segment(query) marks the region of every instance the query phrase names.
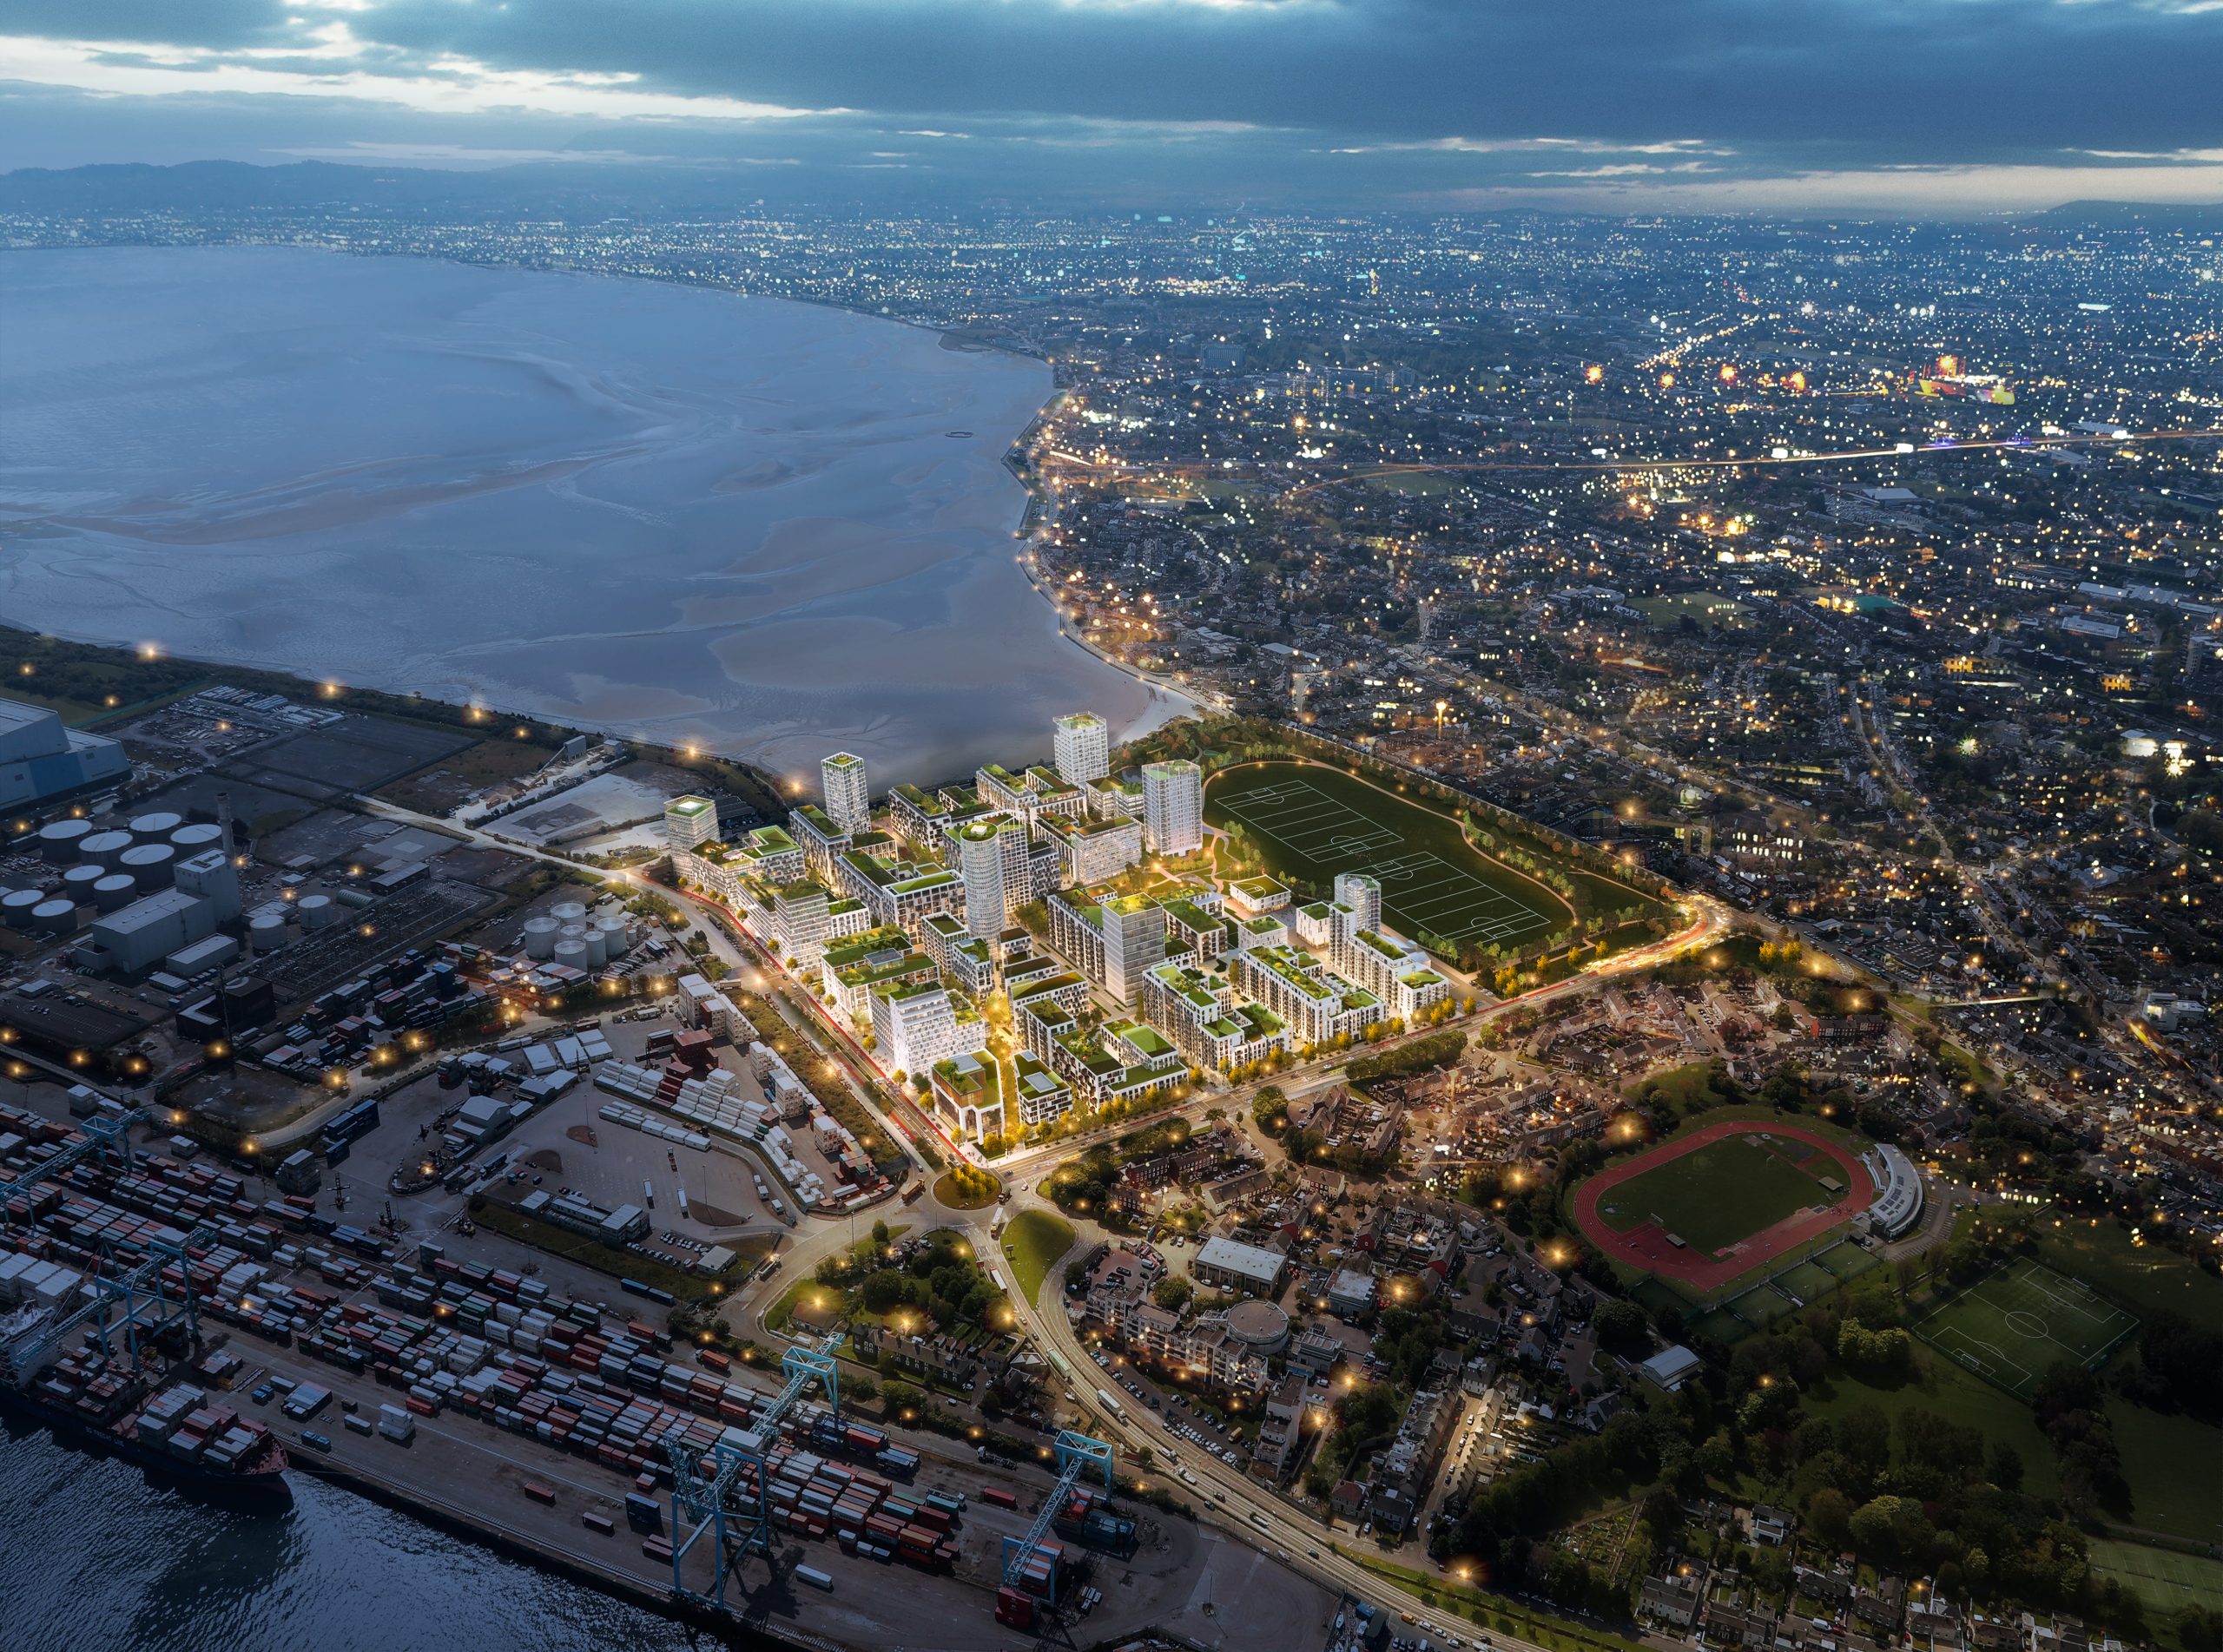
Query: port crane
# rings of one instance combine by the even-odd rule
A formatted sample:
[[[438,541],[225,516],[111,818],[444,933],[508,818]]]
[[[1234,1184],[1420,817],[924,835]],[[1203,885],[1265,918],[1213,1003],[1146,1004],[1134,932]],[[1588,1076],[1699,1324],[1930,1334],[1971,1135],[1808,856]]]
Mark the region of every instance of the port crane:
[[[660,1442],[672,1471],[673,1594],[704,1608],[724,1610],[726,1578],[750,1551],[771,1553],[768,1457],[782,1417],[809,1392],[821,1387],[829,1407],[839,1412],[838,1365],[834,1353],[842,1333],[837,1329],[815,1346],[805,1340],[789,1347],[782,1357],[785,1386],[749,1424],[741,1441],[720,1440],[705,1453],[687,1447],[683,1425],[675,1425]],[[684,1580],[685,1557],[707,1532],[716,1544],[716,1582],[709,1595],[690,1588]],[[745,1481],[753,1471],[753,1491]]]
[[[1114,1480],[1114,1449],[1111,1445],[1068,1428],[1059,1434],[1053,1450],[1059,1478],[1024,1537],[1006,1537],[1002,1541],[1002,1582],[1006,1588],[1021,1588],[1026,1570],[1039,1552],[1058,1516],[1084,1474],[1094,1474],[1109,1491]],[[1053,1575],[1051,1598],[1054,1603],[1056,1583]]]
[[[87,1118],[79,1125],[80,1139],[61,1145],[53,1154],[11,1180],[0,1180],[0,1205],[43,1182],[56,1177],[86,1157],[96,1155],[129,1171],[135,1165],[129,1132],[135,1126],[154,1118],[153,1109],[142,1107]]]
[[[148,1254],[134,1267],[121,1268],[112,1247],[102,1244],[102,1268],[86,1281],[92,1299],[63,1319],[36,1326],[9,1346],[5,1353],[15,1380],[21,1385],[52,1361],[56,1351],[73,1331],[91,1322],[96,1339],[111,1353],[118,1309],[129,1363],[135,1368],[141,1364],[141,1344],[182,1322],[189,1339],[199,1339],[197,1307],[190,1278],[190,1251],[214,1247],[221,1236],[205,1224],[175,1241],[155,1241],[148,1247]],[[170,1262],[178,1263],[181,1283],[174,1292],[162,1273]]]

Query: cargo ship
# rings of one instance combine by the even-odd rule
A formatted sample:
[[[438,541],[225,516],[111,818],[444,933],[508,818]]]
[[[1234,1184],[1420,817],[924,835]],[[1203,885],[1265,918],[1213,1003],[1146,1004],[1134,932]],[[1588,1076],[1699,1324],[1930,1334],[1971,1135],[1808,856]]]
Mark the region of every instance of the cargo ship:
[[[52,1311],[42,1306],[0,1316],[0,1355],[10,1356],[0,1370],[0,1407],[47,1426],[64,1439],[140,1465],[153,1476],[194,1492],[266,1504],[290,1501],[287,1452],[266,1423],[243,1415],[198,1385],[182,1379],[155,1378],[89,1349],[75,1350],[20,1374],[17,1351],[37,1346]]]

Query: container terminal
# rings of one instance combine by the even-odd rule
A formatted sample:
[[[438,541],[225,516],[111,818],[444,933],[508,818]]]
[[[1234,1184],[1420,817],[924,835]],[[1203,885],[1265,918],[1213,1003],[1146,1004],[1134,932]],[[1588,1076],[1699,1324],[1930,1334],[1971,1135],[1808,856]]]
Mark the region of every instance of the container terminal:
[[[721,1357],[683,1364],[661,1332],[518,1273],[453,1257],[431,1241],[399,1250],[366,1231],[319,1217],[312,1197],[253,1201],[241,1175],[134,1148],[130,1135],[149,1120],[103,1109],[90,1128],[27,1105],[0,1105],[0,1298],[7,1300],[9,1401],[75,1439],[143,1464],[151,1476],[228,1496],[307,1471],[707,1626],[728,1620],[805,1645],[1001,1647],[1032,1639],[1062,1619],[1092,1638],[1158,1630],[1226,1648],[1318,1645],[1337,1604],[1332,1596],[1229,1536],[1112,1494],[1112,1448],[1068,1431],[1053,1447],[1054,1478],[931,1436],[909,1438],[843,1412],[836,1361],[804,1340],[792,1346],[776,1392]],[[67,1102],[60,1085],[33,1085],[35,1100]],[[132,1438],[109,1430],[125,1411],[137,1420]]]

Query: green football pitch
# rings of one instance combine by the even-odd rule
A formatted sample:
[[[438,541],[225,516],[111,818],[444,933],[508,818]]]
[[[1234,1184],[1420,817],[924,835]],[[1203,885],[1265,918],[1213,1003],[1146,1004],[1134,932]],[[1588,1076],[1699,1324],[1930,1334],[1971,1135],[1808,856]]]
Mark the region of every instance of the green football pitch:
[[[2034,1260],[2024,1259],[2008,1262],[1971,1287],[1943,1303],[1916,1326],[1916,1333],[1941,1353],[2020,1399],[2027,1399],[2048,1369],[2064,1361],[2094,1369],[2137,1328],[2138,1320],[2081,1283]]]
[[[1621,1233],[1650,1220],[1705,1256],[1715,1255],[1804,1209],[1834,1204],[1846,1191],[1826,1189],[1817,1177],[1838,1175],[1837,1164],[1803,1142],[1755,1134],[1738,1134],[1692,1149],[1610,1188],[1602,1197],[1598,1212],[1606,1225]]]
[[[1385,920],[1404,935],[1440,937],[1455,949],[1501,944],[1511,949],[1531,944],[1571,922],[1574,909],[1552,890],[1478,853],[1466,843],[1455,821],[1324,764],[1266,761],[1215,775],[1208,797],[1207,816],[1216,824],[1239,823],[1276,871],[1325,884],[1342,872],[1363,872],[1380,880]],[[1644,898],[1625,892],[1623,904],[1638,905]]]

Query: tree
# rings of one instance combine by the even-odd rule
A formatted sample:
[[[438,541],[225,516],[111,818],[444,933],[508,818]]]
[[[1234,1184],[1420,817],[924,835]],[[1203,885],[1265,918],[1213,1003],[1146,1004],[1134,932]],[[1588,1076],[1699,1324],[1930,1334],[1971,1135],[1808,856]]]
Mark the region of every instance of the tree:
[[[1640,1359],[1650,1352],[1650,1332],[1644,1312],[1637,1304],[1622,1298],[1604,1303],[1593,1320],[1599,1346],[1606,1352],[1625,1359]]]
[[[1152,1292],[1152,1299],[1156,1306],[1170,1312],[1179,1313],[1194,1297],[1194,1285],[1186,1276],[1170,1274],[1158,1281]]]

